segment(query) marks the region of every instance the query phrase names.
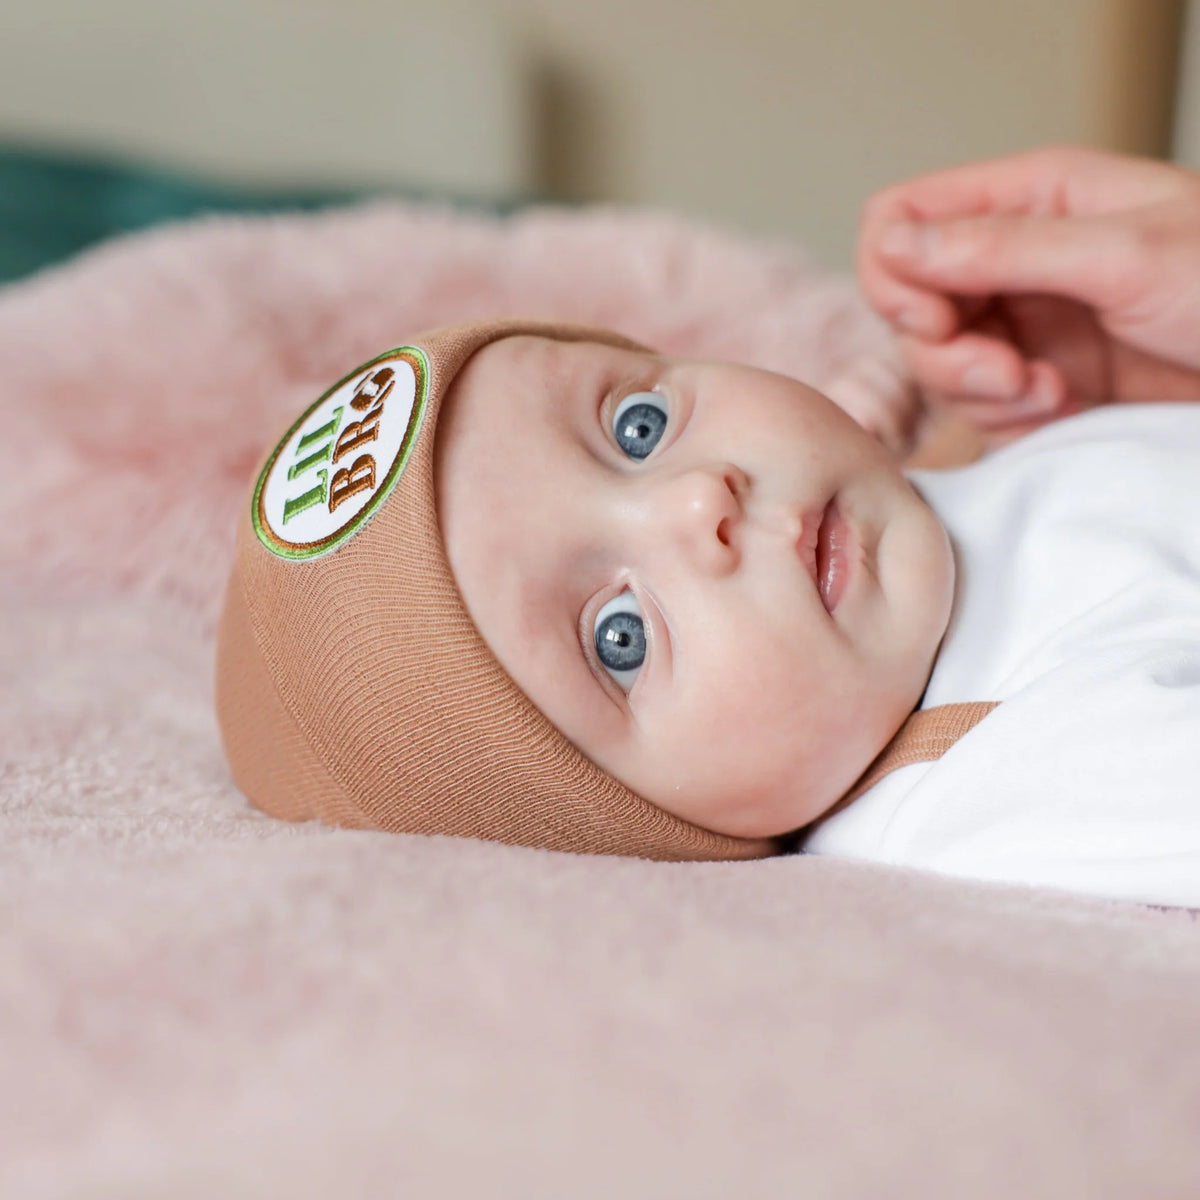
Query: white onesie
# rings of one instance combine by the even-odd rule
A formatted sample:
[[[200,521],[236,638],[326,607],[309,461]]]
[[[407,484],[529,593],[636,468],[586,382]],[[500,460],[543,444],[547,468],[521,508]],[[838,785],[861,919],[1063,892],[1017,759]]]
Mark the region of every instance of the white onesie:
[[[901,767],[807,835],[804,851],[904,865],[972,878],[1046,885],[1107,897],[1200,907],[1200,404],[1107,406],[1055,423],[963,469],[912,472],[909,477],[942,520],[954,544],[958,575],[953,613],[920,707],[995,699],[1002,703],[938,760]]]

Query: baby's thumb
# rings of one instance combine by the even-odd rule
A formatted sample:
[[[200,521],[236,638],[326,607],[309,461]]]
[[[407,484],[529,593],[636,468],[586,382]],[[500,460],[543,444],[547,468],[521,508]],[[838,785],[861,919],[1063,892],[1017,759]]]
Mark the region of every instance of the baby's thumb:
[[[1123,277],[1129,279],[1124,263],[1130,241],[1113,222],[1101,218],[1002,216],[986,216],[935,222],[898,222],[881,234],[878,254],[896,274],[932,289],[967,295],[1028,292],[1043,292],[1068,296],[1100,308],[1115,300],[1115,284]]]

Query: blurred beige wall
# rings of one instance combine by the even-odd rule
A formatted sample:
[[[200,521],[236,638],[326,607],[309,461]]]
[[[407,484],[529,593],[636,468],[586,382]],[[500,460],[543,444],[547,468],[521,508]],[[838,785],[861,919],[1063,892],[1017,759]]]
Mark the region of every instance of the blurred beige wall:
[[[1062,140],[1154,154],[1167,151],[1181,5],[1168,0],[838,0],[828,3],[787,0],[617,0],[600,6],[581,0],[519,0],[531,41],[541,49],[558,93],[547,173],[564,194],[648,201],[713,216],[759,231],[781,231],[798,236],[830,264],[849,262],[859,204],[868,193],[900,177],[961,160]]]
[[[1187,0],[1179,68],[1179,81],[1173,133],[1172,157],[1178,162],[1194,169],[1200,169],[1200,0]]]
[[[803,241],[828,265],[848,265],[859,205],[872,190],[899,177],[955,161],[1061,140],[1160,154],[1169,144],[1180,0],[573,0],[105,0],[0,1],[0,135],[126,153],[242,179],[424,185],[486,195],[538,191],[568,198],[648,203]]]
[[[537,123],[531,94],[532,78],[508,15],[467,0],[58,0],[0,0],[0,136],[20,137],[59,147],[113,151],[237,179],[267,182],[368,185],[409,182],[429,187],[497,195],[526,190],[535,172]]]

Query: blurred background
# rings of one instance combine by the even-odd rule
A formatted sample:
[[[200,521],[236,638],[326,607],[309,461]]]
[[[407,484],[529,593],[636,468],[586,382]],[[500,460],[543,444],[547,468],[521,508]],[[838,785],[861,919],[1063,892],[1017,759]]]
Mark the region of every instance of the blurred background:
[[[608,201],[665,207],[751,232],[795,238],[830,268],[849,267],[858,209],[873,189],[918,171],[1049,142],[1072,142],[1200,162],[1200,10],[1182,0],[551,0],[18,0],[0,0],[0,278],[14,278],[106,234],[200,211],[312,206],[380,193],[480,203],[501,211],[527,201]]]

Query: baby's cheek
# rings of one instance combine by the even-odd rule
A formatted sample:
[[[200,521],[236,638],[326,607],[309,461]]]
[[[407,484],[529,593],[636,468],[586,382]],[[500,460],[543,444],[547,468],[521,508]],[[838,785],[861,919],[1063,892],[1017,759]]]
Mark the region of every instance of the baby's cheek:
[[[878,747],[868,747],[861,728],[854,734],[861,698],[852,663],[845,662],[838,643],[807,637],[804,628],[775,629],[772,636],[758,637],[744,626],[739,635],[710,643],[702,660],[678,661],[670,683],[640,715],[636,770],[625,782],[651,802],[715,831],[740,836],[775,836],[809,822],[835,803],[871,760]]]
[[[700,750],[708,759],[708,771],[715,778],[721,775],[783,786],[793,780],[799,771],[807,772],[823,752],[831,732],[826,713],[811,704],[803,682],[777,673],[727,688],[722,695],[719,721],[711,741]]]

